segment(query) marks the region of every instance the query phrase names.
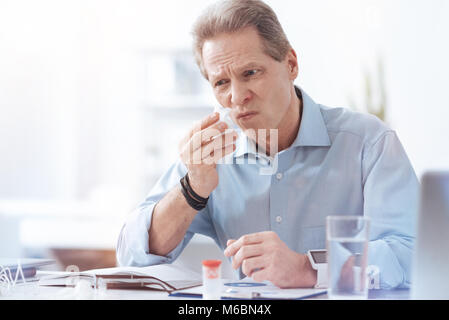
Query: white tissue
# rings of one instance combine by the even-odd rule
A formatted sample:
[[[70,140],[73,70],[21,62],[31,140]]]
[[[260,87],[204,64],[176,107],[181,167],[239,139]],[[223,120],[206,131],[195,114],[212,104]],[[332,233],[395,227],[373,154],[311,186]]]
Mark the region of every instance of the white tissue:
[[[229,108],[224,108],[220,106],[215,106],[215,110],[214,111],[219,113],[220,115],[220,121],[225,122],[228,126],[229,129],[239,130],[240,129],[235,123],[230,116],[230,113],[231,109]]]

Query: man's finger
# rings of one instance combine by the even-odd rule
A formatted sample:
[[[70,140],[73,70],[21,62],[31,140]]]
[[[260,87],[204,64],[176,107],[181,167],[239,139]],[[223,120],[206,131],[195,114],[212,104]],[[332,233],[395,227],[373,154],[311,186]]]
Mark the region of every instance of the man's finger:
[[[250,277],[255,281],[258,282],[262,282],[267,280],[271,280],[269,278],[269,273],[267,269],[268,268],[263,268],[253,271]]]
[[[219,120],[219,114],[218,112],[214,112],[201,120],[193,126],[189,132],[189,136],[188,134],[189,139],[196,133],[201,131],[207,128],[215,123]]]
[[[265,267],[265,262],[263,257],[261,256],[255,256],[257,257],[248,258],[244,260],[243,259],[242,268],[242,272],[246,275],[250,277],[251,277],[252,273],[262,269]]]
[[[192,126],[188,132],[181,140],[178,145],[178,149],[180,153],[183,153],[187,150],[191,149],[192,145],[192,141],[191,140],[194,135],[198,132],[202,132],[201,131],[217,122],[219,119],[219,113],[215,112],[197,122]]]
[[[213,125],[203,130],[195,132],[191,137],[189,141],[190,148],[192,152],[204,146],[213,141],[215,137],[221,137],[224,132],[225,132],[227,128],[227,124],[223,122],[218,122]]]
[[[234,152],[236,148],[234,136],[234,133],[229,133],[229,136],[223,137],[218,138],[213,141],[205,146],[201,148],[196,149],[192,154],[188,154],[188,157],[183,160],[186,164],[194,164],[198,165],[203,164],[209,165],[216,164],[224,157]]]
[[[258,256],[261,256],[263,253],[263,247],[259,244],[254,244],[252,245],[246,245],[241,247],[234,256],[234,257],[232,261],[232,267],[235,269],[239,268],[245,260]]]
[[[217,164],[221,159],[235,151],[236,147],[234,144],[225,147],[219,150],[214,150],[209,156],[202,160],[202,164],[203,163],[207,165]]]
[[[237,137],[237,133],[235,131],[231,131],[226,133],[225,134],[215,138],[215,139],[210,142],[202,147],[201,150],[202,155],[201,158],[204,159],[210,156],[212,156],[212,152],[222,150],[226,148],[228,146],[235,144],[235,141]]]
[[[263,240],[263,233],[254,233],[252,234],[248,234],[241,237],[236,241],[227,247],[224,252],[225,256],[229,257],[234,256],[237,252],[243,245],[247,245],[261,243]]]

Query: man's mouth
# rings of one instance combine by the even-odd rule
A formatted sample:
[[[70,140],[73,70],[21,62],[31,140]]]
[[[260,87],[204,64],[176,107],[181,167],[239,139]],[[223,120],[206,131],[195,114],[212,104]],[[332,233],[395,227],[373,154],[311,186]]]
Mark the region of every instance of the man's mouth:
[[[257,112],[255,111],[251,111],[247,112],[244,112],[237,115],[237,119],[240,120],[247,120],[251,118],[257,114]]]

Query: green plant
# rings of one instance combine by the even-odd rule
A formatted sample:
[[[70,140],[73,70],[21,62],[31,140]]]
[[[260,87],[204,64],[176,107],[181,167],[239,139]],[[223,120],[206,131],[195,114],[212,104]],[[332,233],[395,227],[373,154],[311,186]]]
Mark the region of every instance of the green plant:
[[[380,57],[377,64],[377,75],[374,77],[372,75],[369,71],[365,71],[364,76],[364,107],[360,110],[363,110],[378,117],[378,118],[386,122],[387,101],[387,97],[385,79],[384,65],[383,61]],[[355,101],[351,96],[348,97],[349,104],[354,110],[359,110]],[[377,86],[374,85],[374,78],[378,78],[377,79]]]

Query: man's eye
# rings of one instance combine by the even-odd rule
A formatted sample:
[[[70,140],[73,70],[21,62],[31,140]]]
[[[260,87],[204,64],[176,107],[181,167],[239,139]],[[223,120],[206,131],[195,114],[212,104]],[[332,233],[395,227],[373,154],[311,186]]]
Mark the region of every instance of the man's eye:
[[[259,71],[255,69],[252,70],[249,70],[244,72],[244,74],[245,78],[246,76],[250,76],[254,75]]]
[[[223,85],[226,84],[226,80],[220,80],[215,83],[215,87],[218,87]]]

